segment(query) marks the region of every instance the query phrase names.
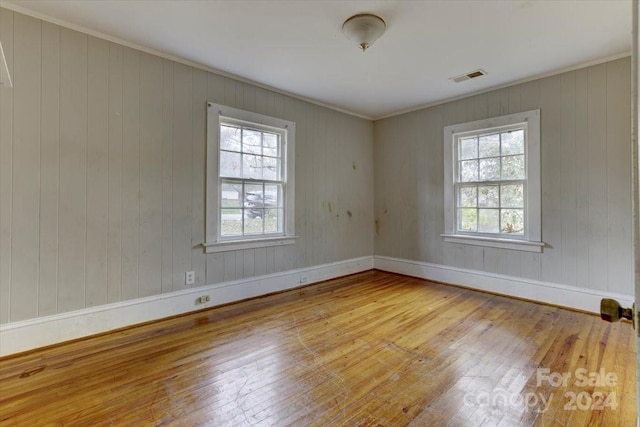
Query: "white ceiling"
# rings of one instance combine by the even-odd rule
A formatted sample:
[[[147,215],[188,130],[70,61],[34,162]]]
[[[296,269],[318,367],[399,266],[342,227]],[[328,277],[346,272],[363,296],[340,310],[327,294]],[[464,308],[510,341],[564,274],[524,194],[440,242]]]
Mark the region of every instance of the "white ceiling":
[[[15,1],[5,2],[18,11],[33,11],[35,16],[46,16],[129,42],[144,46],[368,118],[379,118],[426,105],[610,57],[628,54],[631,49],[631,0],[477,1],[347,1],[312,0],[213,1],[171,0],[87,1],[73,0]],[[387,32],[364,54],[340,32],[343,21],[351,15],[364,12],[376,13],[387,21]],[[448,79],[479,68],[489,72],[487,76],[457,84]]]

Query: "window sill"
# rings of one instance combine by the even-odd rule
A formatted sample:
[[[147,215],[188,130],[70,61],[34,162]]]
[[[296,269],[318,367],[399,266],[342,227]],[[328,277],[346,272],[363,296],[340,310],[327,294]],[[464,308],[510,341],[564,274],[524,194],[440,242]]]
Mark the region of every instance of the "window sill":
[[[447,234],[441,234],[445,242],[498,248],[541,253],[545,244],[543,242],[523,240],[497,238],[480,236],[476,236]]]
[[[266,247],[290,245],[295,243],[296,236],[283,236],[279,237],[276,237],[240,240],[216,242],[211,243],[207,242],[203,243],[206,253],[211,253],[250,249]]]

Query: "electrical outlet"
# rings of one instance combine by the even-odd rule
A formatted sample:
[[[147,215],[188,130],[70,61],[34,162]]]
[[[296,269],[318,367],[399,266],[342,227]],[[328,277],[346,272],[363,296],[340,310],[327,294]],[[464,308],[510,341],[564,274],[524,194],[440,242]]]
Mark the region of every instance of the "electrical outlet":
[[[208,295],[204,295],[199,297],[196,299],[196,304],[202,304],[206,303],[210,301],[210,296]]]
[[[195,282],[195,272],[193,271],[187,271],[185,275],[185,284],[188,285],[193,285]]]

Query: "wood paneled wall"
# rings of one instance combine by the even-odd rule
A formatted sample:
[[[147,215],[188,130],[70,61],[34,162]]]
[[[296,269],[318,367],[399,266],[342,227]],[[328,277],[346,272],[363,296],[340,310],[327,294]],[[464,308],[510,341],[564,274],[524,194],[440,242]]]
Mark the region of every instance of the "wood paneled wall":
[[[0,89],[0,324],[184,289],[184,271],[195,270],[197,286],[338,261],[373,254],[385,255],[613,292],[632,294],[631,216],[630,62],[627,58],[510,87],[375,122],[364,120],[0,8],[0,35],[14,83],[13,90]],[[542,236],[547,245],[542,254],[443,243],[443,126],[537,108],[541,109],[542,139]],[[235,251],[205,255],[200,246],[204,236],[206,100],[295,121],[297,125],[296,150],[296,232],[299,236],[295,246]]]
[[[513,86],[375,122],[375,254],[473,269],[525,278],[632,295],[631,182],[631,159],[630,58],[618,60]],[[540,108],[541,114],[542,236],[547,245],[540,254],[449,243],[444,243],[440,235],[444,230],[443,205],[443,126]]]
[[[0,8],[0,36],[14,83],[13,89],[0,89],[0,324],[183,289],[185,271],[195,270],[197,286],[371,255],[373,251],[373,126],[371,122],[126,47]],[[199,245],[204,239],[206,116],[206,101],[210,101],[296,121],[296,233],[299,237],[294,246],[205,254]]]

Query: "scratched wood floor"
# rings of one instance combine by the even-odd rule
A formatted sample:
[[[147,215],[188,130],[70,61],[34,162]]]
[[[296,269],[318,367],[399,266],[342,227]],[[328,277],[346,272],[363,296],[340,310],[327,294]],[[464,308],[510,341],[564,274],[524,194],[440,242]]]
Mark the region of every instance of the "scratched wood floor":
[[[594,316],[376,271],[371,271],[291,291],[196,313],[0,360],[0,425],[17,426],[63,425],[67,426],[138,425],[215,426],[569,426],[635,426],[636,408],[633,330],[629,323],[608,324]],[[576,370],[583,367],[588,373],[603,370],[618,377],[614,384],[578,385]],[[570,372],[572,378],[556,387],[544,379]]]

